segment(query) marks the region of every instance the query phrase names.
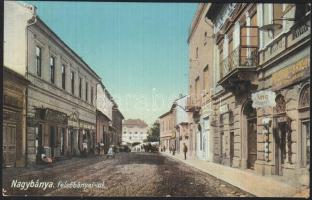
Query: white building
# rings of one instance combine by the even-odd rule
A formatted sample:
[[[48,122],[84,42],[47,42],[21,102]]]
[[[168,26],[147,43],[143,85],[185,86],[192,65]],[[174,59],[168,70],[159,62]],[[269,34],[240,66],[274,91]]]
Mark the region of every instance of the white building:
[[[10,69],[25,77],[30,83],[26,90],[27,102],[27,134],[25,139],[26,144],[27,160],[29,164],[34,164],[42,152],[51,157],[58,157],[78,155],[83,151],[83,143],[87,143],[87,151],[90,152],[94,151],[96,115],[96,86],[100,81],[100,77],[68,46],[43,22],[37,14],[35,6],[29,5],[24,5],[18,2],[13,2],[5,1],[4,6],[4,65]]]
[[[136,142],[141,143],[147,138],[148,125],[142,120],[138,119],[128,119],[123,122],[122,129],[122,142],[125,144],[132,144]]]

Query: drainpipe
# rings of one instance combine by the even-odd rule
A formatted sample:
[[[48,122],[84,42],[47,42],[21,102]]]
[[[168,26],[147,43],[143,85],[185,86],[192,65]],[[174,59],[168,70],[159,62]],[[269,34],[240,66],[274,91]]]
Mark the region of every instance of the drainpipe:
[[[27,80],[28,80],[28,27],[35,24],[37,21],[36,8],[34,5],[33,10],[34,8],[34,13],[32,18],[33,20],[34,21],[26,25],[25,31],[26,33],[26,50],[25,54],[26,58],[26,71],[25,75]],[[28,142],[27,141],[28,130],[27,129],[27,120],[28,102],[28,87],[27,85],[25,92],[26,114],[26,134],[25,155],[25,166],[29,165],[28,164],[27,159],[28,152],[27,151]]]

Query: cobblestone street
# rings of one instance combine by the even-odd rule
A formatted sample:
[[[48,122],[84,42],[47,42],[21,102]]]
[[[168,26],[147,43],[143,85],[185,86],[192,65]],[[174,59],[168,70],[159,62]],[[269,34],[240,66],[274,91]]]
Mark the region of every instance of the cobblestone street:
[[[59,195],[82,196],[179,196],[207,196],[211,197],[216,196],[253,196],[237,188],[198,170],[182,163],[163,156],[157,153],[118,153],[114,159],[102,157],[80,158],[75,158],[57,163],[53,166],[36,169],[20,171],[19,173],[15,170],[14,172],[9,169],[4,170],[3,179],[5,194],[10,195],[50,195],[55,196]],[[40,188],[29,188],[25,191],[18,188],[11,188],[12,180],[23,182],[30,181],[53,181],[53,188],[48,188],[44,190]],[[105,188],[65,188],[57,187],[60,181],[64,183],[65,181],[70,182],[74,181],[82,183],[91,183],[93,182],[104,183]]]

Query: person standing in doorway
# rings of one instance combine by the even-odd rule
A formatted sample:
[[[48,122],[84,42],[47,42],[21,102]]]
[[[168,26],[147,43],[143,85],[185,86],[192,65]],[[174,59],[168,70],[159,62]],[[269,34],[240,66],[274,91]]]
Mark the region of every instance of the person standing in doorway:
[[[186,161],[186,156],[188,149],[185,143],[183,143],[183,147],[184,157]]]

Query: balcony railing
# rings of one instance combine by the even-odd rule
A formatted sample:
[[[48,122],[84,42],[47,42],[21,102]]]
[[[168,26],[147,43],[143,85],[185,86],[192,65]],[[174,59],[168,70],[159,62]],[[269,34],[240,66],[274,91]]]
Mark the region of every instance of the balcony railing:
[[[257,65],[258,63],[258,47],[250,46],[239,46],[229,54],[230,55],[220,62],[220,72],[221,78],[222,78],[232,71],[237,68],[252,67]]]

